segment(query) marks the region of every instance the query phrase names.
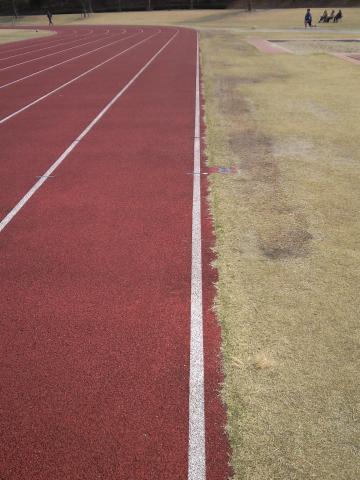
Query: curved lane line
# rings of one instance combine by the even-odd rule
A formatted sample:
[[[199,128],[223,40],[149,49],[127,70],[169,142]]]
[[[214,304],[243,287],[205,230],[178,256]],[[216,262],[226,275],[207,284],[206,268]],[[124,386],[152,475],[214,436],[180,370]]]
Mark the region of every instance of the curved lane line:
[[[32,39],[25,39],[14,43],[21,44],[27,43],[19,48],[13,48],[9,49],[1,48],[7,45],[0,46],[0,54],[6,54],[26,49],[36,46],[48,45],[54,43],[58,42],[65,38],[66,39],[72,38],[78,36],[74,30],[72,35],[68,35],[69,32],[66,32],[66,35],[60,35],[65,32],[62,30],[58,30],[53,33],[55,33],[55,37],[44,37]],[[47,29],[39,29],[43,31]],[[49,39],[53,39],[50,42]],[[46,41],[48,43],[42,43]]]
[[[4,71],[13,68],[36,61],[41,60],[39,59],[45,58],[72,50],[73,49],[88,45],[92,43],[95,43],[105,39],[102,35],[102,38],[101,38],[87,42],[83,44],[76,45],[72,47],[55,52],[45,55],[16,64],[2,68],[0,68],[0,71]]]
[[[24,42],[28,41],[30,44],[19,49],[15,49],[2,51],[0,47],[0,54],[6,54],[14,52],[21,50],[28,49],[32,47],[41,47],[44,45],[49,45],[54,46],[59,45],[59,42],[63,40],[68,40],[71,38],[76,37],[72,41],[80,40],[88,37],[91,35],[88,33],[80,36],[76,34],[69,36],[61,36],[55,40],[44,44],[38,44],[41,40],[45,40],[48,38],[42,38],[33,40],[33,39],[24,40]],[[22,52],[22,54],[38,51],[38,48],[34,48],[30,51]],[[109,29],[105,31],[105,34],[108,34],[110,30]],[[59,35],[59,31],[55,33]],[[125,33],[126,31],[124,28],[123,30]]]
[[[0,58],[0,62],[3,61],[21,56],[46,50],[53,48],[55,48],[61,45],[68,45],[76,42],[80,39],[73,39],[73,40],[62,42],[57,43],[57,44],[38,49],[36,48],[27,52],[20,53],[8,57]],[[102,33],[98,35],[103,35],[103,33]],[[85,37],[81,37],[82,40]]]
[[[137,33],[120,39],[110,43],[89,51],[76,56],[45,68],[15,80],[3,85],[0,85],[0,90],[4,88],[25,80],[32,77],[44,72],[52,69],[69,62],[73,60],[77,59],[90,54],[107,47],[138,35],[144,31],[142,29]]]

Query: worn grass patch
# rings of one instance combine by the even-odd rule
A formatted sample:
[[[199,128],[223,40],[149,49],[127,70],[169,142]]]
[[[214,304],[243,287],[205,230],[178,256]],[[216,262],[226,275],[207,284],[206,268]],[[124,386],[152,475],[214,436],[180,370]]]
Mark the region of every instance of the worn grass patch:
[[[358,188],[360,177],[360,126],[357,120],[360,103],[360,68],[329,56],[264,55],[246,43],[241,33],[204,31],[201,38],[203,75],[206,101],[207,147],[209,165],[237,166],[237,175],[210,175],[209,198],[214,220],[219,281],[217,287],[216,311],[222,326],[225,378],[223,397],[228,409],[228,431],[233,452],[232,462],[237,480],[294,479],[319,479],[354,480],[359,478],[359,350],[358,297],[360,252],[359,247],[360,226],[357,213],[360,207]]]
[[[4,29],[0,29],[0,44],[3,44],[13,42],[30,39],[38,38],[50,35],[54,33],[40,30],[37,33],[36,30]]]

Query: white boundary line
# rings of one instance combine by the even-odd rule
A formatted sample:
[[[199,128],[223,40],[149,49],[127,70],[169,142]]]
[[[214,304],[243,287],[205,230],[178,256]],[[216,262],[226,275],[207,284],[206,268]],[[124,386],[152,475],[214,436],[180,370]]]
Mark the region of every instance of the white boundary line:
[[[158,30],[157,32],[150,36],[140,41],[100,63],[89,69],[53,90],[31,102],[18,110],[0,120],[0,125],[4,124],[7,121],[26,110],[47,98],[53,94],[59,91],[83,77],[89,73],[97,69],[116,58],[131,50],[137,46],[149,40],[153,37],[159,34],[162,30]],[[132,36],[139,35],[137,34],[133,34]]]
[[[107,40],[108,37],[105,37],[103,32],[98,39],[94,40],[81,44],[76,45],[72,47],[68,48],[55,52],[31,59],[15,64],[1,68],[0,67],[0,71],[4,71],[19,66],[30,63],[35,61],[62,53],[91,44],[91,43],[95,43],[100,41]]]
[[[113,98],[100,112],[88,125],[51,166],[22,198],[17,204],[3,219],[0,223],[0,233],[37,191],[47,179],[68,156],[109,110],[113,105],[128,89],[170,43],[178,34],[180,30],[176,30],[175,34],[168,40],[132,78]]]
[[[203,316],[202,293],[202,260],[201,237],[201,193],[200,122],[200,91],[199,68],[199,36],[197,32],[196,65],[196,88],[195,111],[194,158],[193,193],[192,224],[192,254],[191,277],[191,314],[190,337],[190,368],[189,391],[189,436],[188,459],[188,480],[206,480],[205,427],[204,388],[204,361],[203,338]]]
[[[20,82],[37,75],[44,72],[52,69],[64,64],[95,52],[102,49],[123,41],[138,35],[144,31],[140,30],[139,32],[129,36],[101,46],[95,49],[86,52],[76,56],[70,58],[58,63],[42,69],[34,72],[28,75],[24,76],[12,81],[2,85],[0,85],[0,90],[7,87]],[[108,39],[116,34],[110,36],[106,38]]]

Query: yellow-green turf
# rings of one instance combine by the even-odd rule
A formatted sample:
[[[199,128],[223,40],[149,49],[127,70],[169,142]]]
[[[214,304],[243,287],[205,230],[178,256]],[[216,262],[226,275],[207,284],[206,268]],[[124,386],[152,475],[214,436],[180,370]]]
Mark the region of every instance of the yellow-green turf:
[[[10,43],[23,40],[32,39],[48,36],[54,34],[51,32],[40,30],[36,31],[36,29],[32,30],[25,30],[9,28],[5,29],[0,29],[0,44]],[[1,22],[0,25],[1,28]]]

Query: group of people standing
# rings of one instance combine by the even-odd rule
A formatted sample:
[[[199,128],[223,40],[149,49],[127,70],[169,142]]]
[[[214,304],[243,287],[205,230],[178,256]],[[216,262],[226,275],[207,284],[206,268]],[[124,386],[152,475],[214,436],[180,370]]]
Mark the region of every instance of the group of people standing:
[[[340,8],[337,14],[335,14],[335,10],[332,10],[330,15],[329,16],[327,10],[324,10],[324,11],[318,22],[319,23],[328,23],[332,20],[335,24],[336,23],[343,17],[342,10],[341,12]],[[304,21],[305,29],[307,26],[312,27],[312,15],[311,10],[309,7],[305,15]]]

